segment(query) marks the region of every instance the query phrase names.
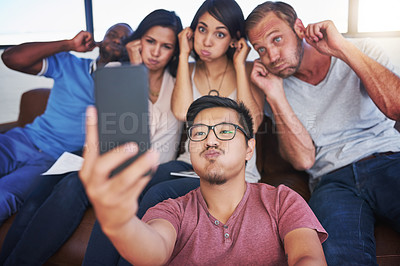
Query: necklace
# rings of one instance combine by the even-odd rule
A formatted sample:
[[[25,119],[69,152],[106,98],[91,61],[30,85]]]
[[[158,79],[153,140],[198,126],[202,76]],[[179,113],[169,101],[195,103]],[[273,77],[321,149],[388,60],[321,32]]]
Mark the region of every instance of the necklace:
[[[149,94],[154,97],[158,97],[159,96],[159,92],[154,92],[149,89]]]
[[[208,69],[204,66],[206,71],[205,72],[209,89],[208,95],[213,96],[219,96],[219,90],[220,90],[226,73],[229,61],[227,60],[226,66],[221,80],[219,85],[218,90],[212,89],[211,88],[208,75]]]

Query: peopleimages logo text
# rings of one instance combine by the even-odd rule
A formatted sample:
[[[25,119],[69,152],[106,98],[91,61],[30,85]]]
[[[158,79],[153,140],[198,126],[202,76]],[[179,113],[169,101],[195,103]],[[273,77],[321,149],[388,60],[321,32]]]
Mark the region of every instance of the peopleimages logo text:
[[[118,131],[122,134],[131,134],[138,133],[139,128],[141,128],[143,134],[149,134],[147,125],[148,114],[142,114],[142,120],[136,113],[128,112],[118,115],[114,112],[115,113],[104,113],[100,114],[99,125],[99,129],[101,134],[111,135],[112,134],[116,134]],[[142,123],[142,125],[139,124]]]

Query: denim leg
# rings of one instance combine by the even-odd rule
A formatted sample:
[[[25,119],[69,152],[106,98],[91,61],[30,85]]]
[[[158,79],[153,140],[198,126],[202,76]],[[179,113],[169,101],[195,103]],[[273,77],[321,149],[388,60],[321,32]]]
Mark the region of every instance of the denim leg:
[[[323,248],[328,265],[377,265],[374,234],[374,227],[375,219],[373,211],[367,202],[361,198],[358,189],[359,185],[353,171],[353,164],[331,174],[323,176],[320,182],[312,194],[309,203],[310,206],[329,235],[327,240],[323,244]]]
[[[9,174],[0,178],[0,225],[13,214],[17,212],[33,189],[41,179],[41,174],[47,170],[48,170],[55,160],[45,153],[38,153],[34,158],[21,167]]]
[[[84,259],[82,264],[83,266],[102,265],[106,266],[117,265],[117,262],[120,257],[120,255],[106,235],[103,232],[100,225],[96,219],[96,221],[92,230],[87,248],[85,254]]]
[[[145,188],[142,192],[139,198],[139,202],[141,202],[141,200],[148,190],[155,185],[159,183],[173,179],[178,177],[170,175],[171,172],[188,171],[192,171],[193,169],[191,165],[185,162],[181,161],[174,160],[160,165],[159,166],[156,171],[152,178]]]
[[[0,265],[3,265],[5,261],[12,251],[17,244],[26,228],[35,214],[42,204],[50,194],[54,187],[65,175],[55,175],[53,176],[41,176],[40,178],[41,180],[29,196],[25,201],[21,208],[18,212],[9,230],[8,231],[2,246],[0,258]]]
[[[24,128],[15,128],[10,130],[3,134],[0,134],[0,177],[6,176],[12,172],[16,169],[22,166],[28,161],[32,158],[35,158],[40,152],[33,144],[29,138],[24,132]]]
[[[15,128],[5,133],[0,135],[0,226],[4,221],[18,210],[33,188],[38,181],[40,174],[44,172],[54,163],[55,159],[45,153],[38,150],[33,144],[29,138],[24,132],[24,128]]]
[[[398,200],[398,195],[400,195],[400,153],[394,153],[396,154],[386,155],[378,154],[376,158],[369,160],[360,162],[356,164],[362,195],[370,204],[378,217],[391,224],[396,231],[400,232],[400,200]]]
[[[92,265],[101,266],[99,265],[108,266],[114,265],[123,266],[130,266],[131,264],[119,255],[118,251],[115,248],[112,243],[108,238],[103,232],[100,225],[96,219],[89,241],[89,243],[93,244],[88,244],[87,248],[82,265],[85,266],[94,266]]]
[[[54,188],[52,192],[36,213],[29,224],[17,245],[7,260],[5,265],[41,265],[47,261],[62,245],[72,234],[80,223],[85,212],[89,204],[89,202],[82,184],[78,176],[77,172],[73,172],[62,179]]]
[[[140,203],[139,208],[137,215],[141,219],[145,213],[148,209],[165,200],[170,198],[174,199],[184,195],[194,189],[198,188],[200,185],[200,180],[197,178],[193,178],[189,177],[185,178],[181,177],[176,179],[163,182],[156,185],[150,188],[144,196]]]

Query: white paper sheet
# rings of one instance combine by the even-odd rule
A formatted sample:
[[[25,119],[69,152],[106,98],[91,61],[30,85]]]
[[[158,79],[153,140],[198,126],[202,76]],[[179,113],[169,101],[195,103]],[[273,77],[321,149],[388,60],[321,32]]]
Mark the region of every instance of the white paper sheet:
[[[81,168],[83,163],[83,159],[82,157],[68,152],[64,152],[50,168],[49,170],[44,173],[41,174],[44,175],[55,175],[62,174],[75,171],[79,171]]]
[[[199,178],[199,176],[193,171],[182,171],[180,172],[171,172],[170,175],[185,177]]]

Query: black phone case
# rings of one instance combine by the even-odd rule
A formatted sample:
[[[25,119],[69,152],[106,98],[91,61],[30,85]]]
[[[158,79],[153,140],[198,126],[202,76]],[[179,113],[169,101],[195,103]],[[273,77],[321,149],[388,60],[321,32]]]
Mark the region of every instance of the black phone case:
[[[98,115],[99,150],[101,155],[102,154],[114,148],[123,149],[119,146],[128,142],[136,142],[139,147],[139,151],[137,155],[125,162],[115,169],[111,175],[113,175],[119,172],[131,163],[138,157],[150,148],[150,141],[148,101],[148,73],[147,68],[143,65],[134,66],[128,65],[123,65],[114,67],[106,67],[98,68],[93,74],[95,89],[95,103]]]

